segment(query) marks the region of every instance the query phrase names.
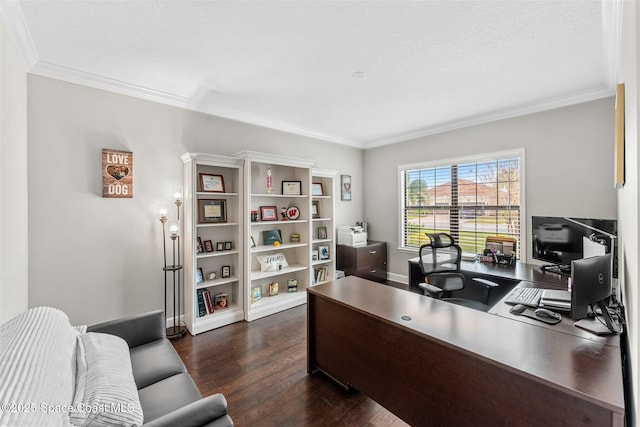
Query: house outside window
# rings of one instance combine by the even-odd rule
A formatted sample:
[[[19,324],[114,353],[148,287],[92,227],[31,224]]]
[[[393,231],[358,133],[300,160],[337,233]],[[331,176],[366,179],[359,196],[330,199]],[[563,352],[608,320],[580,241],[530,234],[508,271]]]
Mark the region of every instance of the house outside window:
[[[425,233],[443,232],[451,234],[466,254],[478,254],[484,251],[487,237],[492,236],[512,237],[516,242],[516,257],[522,257],[520,244],[522,240],[521,225],[524,195],[523,188],[524,150],[494,153],[472,158],[452,159],[441,161],[398,166],[401,204],[400,248],[414,251],[429,240]]]

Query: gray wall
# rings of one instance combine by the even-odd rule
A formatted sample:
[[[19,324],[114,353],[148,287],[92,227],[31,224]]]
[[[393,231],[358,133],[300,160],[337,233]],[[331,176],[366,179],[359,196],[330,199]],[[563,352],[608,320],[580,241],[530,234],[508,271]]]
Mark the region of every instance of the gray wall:
[[[171,202],[172,188],[182,185],[182,163],[179,156],[188,151],[227,155],[243,150],[254,150],[315,160],[315,167],[333,169],[353,176],[353,200],[349,202],[336,201],[336,224],[352,223],[363,216],[363,154],[362,150],[268,129],[42,77],[28,75],[28,101],[29,267],[29,306],[50,305],[64,310],[75,323],[90,323],[163,307],[163,287],[161,227],[157,215],[158,204]],[[101,148],[131,150],[134,155],[134,199],[105,199],[101,197]]]
[[[389,242],[389,270],[395,280],[407,280],[407,260],[418,254],[398,251],[399,239],[398,165],[525,148],[525,175],[526,197],[525,204],[526,248],[530,248],[530,217],[536,215],[607,218],[617,218],[616,193],[613,187],[613,130],[614,98],[607,98],[591,102],[510,119],[493,122],[395,144],[365,150],[365,204],[366,220],[370,225],[372,238]]]
[[[27,194],[27,90],[26,67],[12,38],[6,29],[4,22],[0,18],[0,204],[0,323],[28,308],[28,257],[27,236],[28,230],[27,217],[28,213]]]

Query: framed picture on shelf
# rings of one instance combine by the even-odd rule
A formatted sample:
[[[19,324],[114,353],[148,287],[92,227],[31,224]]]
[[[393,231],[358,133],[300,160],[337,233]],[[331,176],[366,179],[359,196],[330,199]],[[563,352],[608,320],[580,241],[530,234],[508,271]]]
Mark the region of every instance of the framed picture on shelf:
[[[341,175],[341,200],[344,201],[350,201],[352,200],[351,191],[351,176],[349,175]]]
[[[255,240],[254,240],[253,236],[250,236],[250,243],[252,248],[255,248],[256,246]]]
[[[318,231],[317,233],[318,239],[327,239],[327,227],[323,226],[322,227],[318,227]]]
[[[279,285],[277,282],[273,282],[269,284],[269,296],[274,296],[278,295],[279,292],[278,287],[279,289]]]
[[[323,184],[318,182],[314,183],[312,183],[311,191],[311,195],[314,196],[322,196],[324,195]]]
[[[230,241],[225,241],[224,244],[224,250],[232,250],[232,242]]]
[[[200,237],[197,237],[196,246],[196,253],[202,253],[204,252],[203,247],[202,241]]]
[[[263,233],[263,244],[266,245],[273,245],[275,242],[282,243],[281,231],[279,230],[264,230]]]
[[[329,246],[320,246],[318,247],[319,251],[319,259],[322,260],[328,260],[329,258]]]
[[[276,221],[278,218],[277,207],[275,206],[261,206],[260,209],[261,217],[262,221]]]
[[[226,207],[226,200],[222,199],[198,199],[198,219],[199,223],[222,223],[227,222]]]
[[[225,243],[223,242],[217,242],[216,245],[216,251],[224,251],[225,249]]]
[[[297,279],[288,279],[287,282],[287,292],[291,293],[293,292],[297,292],[298,290],[298,283]]]
[[[204,282],[204,277],[202,268],[197,268],[196,271],[196,284],[200,284]]]
[[[285,195],[300,195],[302,194],[301,189],[301,181],[284,181],[283,179],[282,184],[282,194]]]
[[[200,178],[201,190],[203,192],[211,192],[224,193],[225,191],[224,177],[222,175],[199,173]]]
[[[254,303],[260,301],[261,297],[261,288],[259,287],[254,287],[253,289],[252,287],[251,298],[251,302]]]
[[[312,218],[320,218],[320,208],[319,201],[312,201],[312,208],[311,212],[312,214]]]
[[[205,240],[204,243],[204,247],[206,252],[213,252],[214,250],[213,245],[211,240]]]
[[[319,257],[319,251],[317,250],[312,250],[312,261],[318,261]]]
[[[230,278],[231,276],[231,266],[227,265],[228,266],[222,266],[221,273],[221,277],[224,278]]]
[[[217,310],[224,309],[228,308],[229,304],[229,298],[228,293],[219,293],[214,296],[215,309]]]

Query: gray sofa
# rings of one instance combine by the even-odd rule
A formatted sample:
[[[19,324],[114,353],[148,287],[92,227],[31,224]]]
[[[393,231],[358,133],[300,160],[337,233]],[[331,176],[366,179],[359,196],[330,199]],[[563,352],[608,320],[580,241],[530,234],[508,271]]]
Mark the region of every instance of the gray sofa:
[[[158,311],[90,326],[71,326],[68,316],[60,310],[49,307],[34,307],[0,325],[0,426],[212,426],[219,427],[234,426],[227,412],[227,403],[222,393],[203,398],[177,353],[165,335],[163,311]]]
[[[233,426],[232,420],[227,413],[227,404],[223,394],[217,394],[203,398],[174,348],[165,335],[164,315],[161,310],[140,315],[109,321],[88,327],[87,332],[96,332],[112,334],[123,338],[129,346],[133,374],[144,416],[144,426],[205,426],[218,427]]]

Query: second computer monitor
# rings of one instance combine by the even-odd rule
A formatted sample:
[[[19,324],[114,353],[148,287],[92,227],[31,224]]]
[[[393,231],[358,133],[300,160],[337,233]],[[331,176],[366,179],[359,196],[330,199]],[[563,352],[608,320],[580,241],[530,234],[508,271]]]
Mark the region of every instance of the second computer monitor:
[[[606,254],[572,261],[571,266],[572,283],[571,312],[572,319],[576,320],[584,318],[589,314],[589,307],[594,306],[598,303],[608,298],[612,294],[611,254]]]

